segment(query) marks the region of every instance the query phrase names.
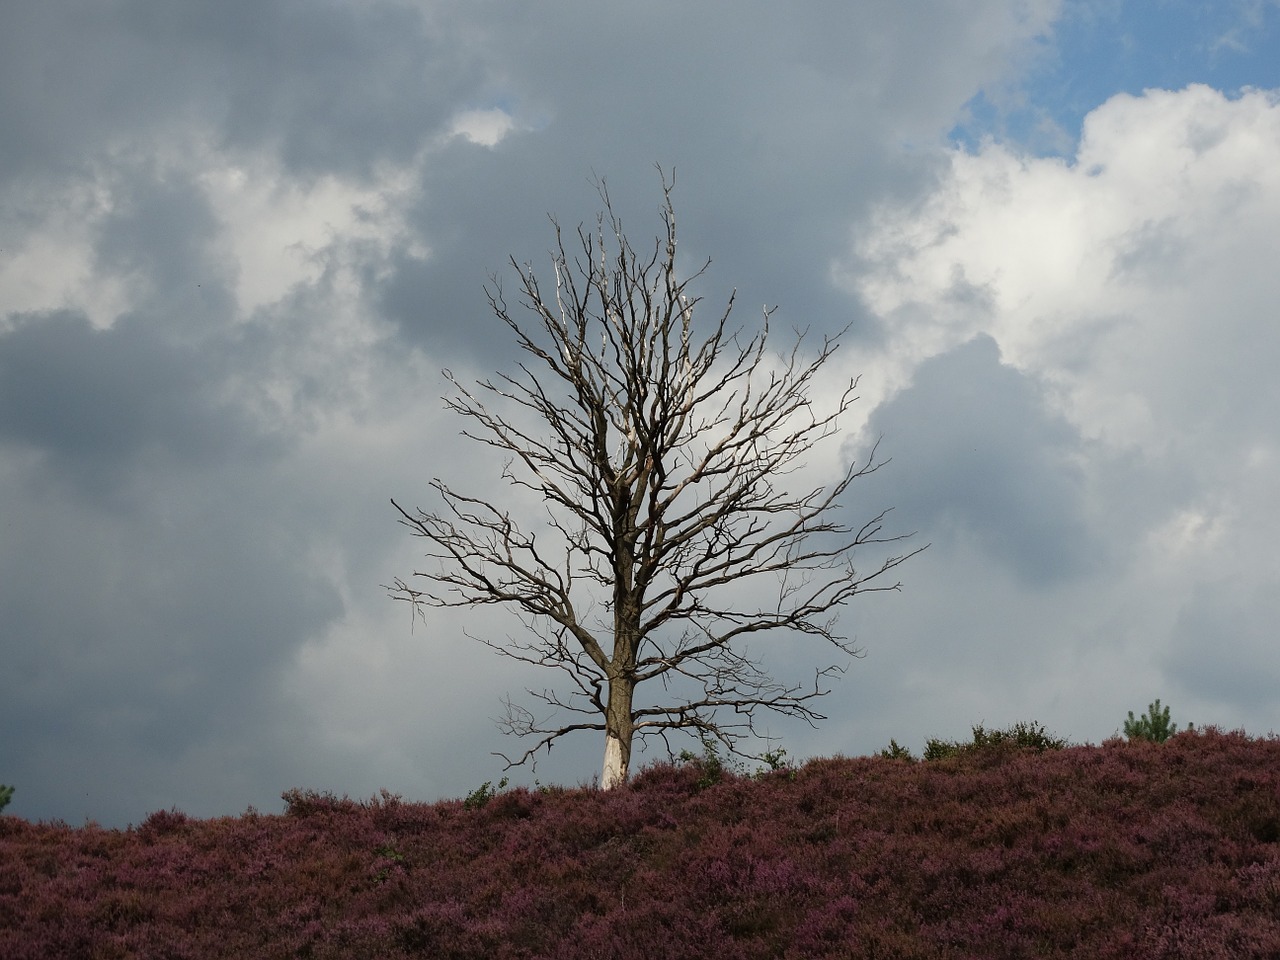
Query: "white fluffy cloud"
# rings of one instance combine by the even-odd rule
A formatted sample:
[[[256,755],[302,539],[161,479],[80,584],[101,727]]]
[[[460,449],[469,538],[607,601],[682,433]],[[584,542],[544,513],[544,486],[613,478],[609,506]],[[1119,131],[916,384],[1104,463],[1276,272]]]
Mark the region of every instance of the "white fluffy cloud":
[[[947,583],[998,596],[989,566],[966,570],[959,560],[977,549],[1024,573],[1036,552],[1050,569],[1070,557],[1092,571],[1046,595],[1041,616],[1015,615],[1021,643],[1041,650],[1036,673],[1053,657],[1087,661],[1099,642],[1126,667],[1101,678],[1107,703],[1177,692],[1204,720],[1268,730],[1278,697],[1251,684],[1247,696],[1222,678],[1255,674],[1260,644],[1253,601],[1275,584],[1274,544],[1280,537],[1280,395],[1274,370],[1280,365],[1280,272],[1275,270],[1274,226],[1280,222],[1280,103],[1272,92],[1247,91],[1234,98],[1196,86],[1114,98],[1089,114],[1075,159],[1033,158],[996,142],[956,153],[933,193],[914,205],[886,208],[858,234],[845,278],[883,324],[883,352],[875,367],[883,403],[870,420],[908,448],[894,465],[909,473],[903,494],[941,550]],[[1075,736],[1106,736],[1086,710],[1073,714],[1071,701],[1087,702],[1082,671],[1073,668],[1051,683],[1062,706],[1050,709]],[[960,646],[1002,634],[1011,614],[999,604],[961,630]],[[998,345],[1005,389],[970,356],[975,336]],[[936,454],[940,431],[964,441],[946,458],[919,456],[910,433],[913,424]],[[938,583],[912,583],[914,602],[930,607],[952,592]],[[968,517],[968,533],[958,529],[948,518]],[[1198,664],[1215,661],[1212,684]],[[982,399],[965,402],[964,385]],[[1014,391],[1012,370],[1027,386]]]
[[[1089,115],[1075,160],[1026,157],[998,144],[955,156],[941,186],[918,208],[886,210],[858,239],[857,291],[889,328],[895,360],[904,370],[983,331],[996,340],[1006,361],[1053,384],[1070,419],[1088,436],[1149,449],[1198,424],[1220,428],[1222,400],[1234,406],[1239,394],[1222,399],[1193,388],[1196,381],[1231,385],[1233,390],[1270,390],[1260,367],[1280,344],[1280,333],[1264,319],[1276,289],[1272,237],[1280,210],[1280,109],[1273,94],[1251,90],[1233,101],[1206,87],[1192,87],[1181,92],[1151,91],[1140,98],[1118,96]]]

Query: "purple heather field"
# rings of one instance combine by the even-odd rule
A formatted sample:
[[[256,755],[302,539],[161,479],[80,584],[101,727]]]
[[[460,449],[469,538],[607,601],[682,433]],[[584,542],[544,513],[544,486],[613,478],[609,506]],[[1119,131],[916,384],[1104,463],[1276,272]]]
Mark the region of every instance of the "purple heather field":
[[[1280,956],[1280,739],[1209,730],[1179,734],[1163,744],[1120,741],[1039,751],[1001,742],[930,762],[876,757],[822,759],[752,775],[733,772],[709,757],[647,768],[621,789],[479,789],[467,799],[420,805],[388,794],[364,802],[296,789],[285,794],[285,812],[202,820],[165,810],[124,831],[0,817],[0,956],[12,960],[58,958],[566,958],[966,958],[970,957],[1223,958]]]

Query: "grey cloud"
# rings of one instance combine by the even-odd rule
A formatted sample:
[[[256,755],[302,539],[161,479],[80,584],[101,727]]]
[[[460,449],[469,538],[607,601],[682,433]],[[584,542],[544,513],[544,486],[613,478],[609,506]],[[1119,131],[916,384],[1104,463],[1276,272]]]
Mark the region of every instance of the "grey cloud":
[[[458,108],[513,104],[536,122],[548,121],[560,164],[567,148],[585,166],[637,156],[696,167],[716,159],[717,177],[758,182],[758,175],[821,178],[824,183],[857,182],[848,160],[896,141],[931,138],[976,86],[1007,72],[1006,56],[1049,22],[1053,3],[1032,4],[1020,22],[1003,3],[935,7],[926,19],[893,3],[811,5],[802,11],[768,4],[691,6],[671,2],[619,9],[572,0],[530,8],[488,3],[440,3],[420,8],[401,3],[333,4],[134,0],[109,6],[70,2],[8,6],[0,23],[0,123],[6,130],[4,168],[10,174],[76,166],[108,146],[200,118],[233,147],[272,145],[297,172],[371,171],[378,162],[407,160]]]
[[[461,100],[477,97],[482,77],[479,63],[467,55],[467,45],[431,33],[420,15],[407,6],[389,4],[316,6],[305,2],[258,4],[235,4],[244,11],[201,5],[186,10],[217,10],[218,23],[233,30],[213,53],[230,65],[226,134],[231,144],[279,143],[280,156],[291,169],[305,174],[326,171],[371,173],[378,163],[409,161],[426,137],[439,130]],[[201,35],[188,24],[179,24],[174,35],[181,37]],[[239,24],[254,23],[252,31]]]
[[[1280,666],[1276,659],[1275,626],[1280,619],[1280,582],[1263,580],[1250,584],[1227,581],[1206,582],[1195,586],[1182,604],[1161,666],[1184,690],[1193,691],[1212,708],[1211,716],[1222,717],[1224,711],[1241,715],[1275,716],[1280,702]]]
[[[122,163],[115,165],[108,176],[111,187],[111,207],[93,226],[96,269],[134,285],[150,309],[165,309],[164,324],[171,328],[200,328],[211,322],[226,322],[235,305],[228,288],[232,279],[231,266],[221,260],[214,248],[222,227],[199,186],[188,174],[159,171],[154,163]]]
[[[265,469],[207,463],[146,473],[127,513],[105,514],[91,498],[47,484],[42,471],[23,471],[11,461],[0,499],[6,546],[0,557],[0,622],[5,623],[0,649],[6,668],[0,679],[0,724],[21,736],[7,738],[2,757],[7,777],[23,783],[34,809],[75,821],[82,792],[92,791],[94,815],[115,824],[138,819],[137,792],[164,796],[164,774],[197,746],[211,740],[248,750],[277,713],[282,673],[299,645],[323,630],[344,609],[332,584],[305,562],[313,536],[304,518],[285,507],[289,492]]]
[[[1163,283],[1168,283],[1185,274],[1187,258],[1193,253],[1190,238],[1177,236],[1171,217],[1160,223],[1147,222],[1117,240],[1112,273],[1112,278],[1121,280],[1133,278]]]
[[[422,15],[402,4],[315,4],[294,0],[208,4],[197,0],[134,0],[110,5],[82,2],[7,5],[0,17],[0,126],[7,131],[0,147],[0,166],[9,176],[76,168],[107,147],[171,128],[190,134],[203,132],[189,121],[212,122],[225,144],[234,147],[274,146],[291,169],[306,174],[333,171],[369,173],[378,162],[407,160],[463,98],[476,95],[480,65],[457,40],[432,34]]]
[[[238,442],[248,427],[210,395],[211,373],[197,353],[170,345],[145,323],[127,317],[108,330],[95,329],[82,314],[64,311],[19,317],[15,328],[0,337],[0,437],[38,449],[65,467],[84,493],[104,490],[116,470],[124,470],[149,451],[187,462],[209,462],[245,446]]]
[[[986,34],[974,29],[990,12],[937,9],[922,29],[920,18],[894,4],[824,4],[798,10],[759,3],[728,18],[718,5],[659,4],[620,11],[595,4],[566,3],[536,8],[503,8],[488,36],[487,60],[501,65],[501,84],[519,120],[539,125],[535,134],[513,134],[492,150],[461,142],[428,161],[421,204],[411,217],[433,254],[426,262],[402,260],[382,291],[384,307],[412,339],[441,349],[484,348],[484,340],[469,328],[483,312],[479,284],[493,271],[504,272],[508,255],[538,263],[551,240],[544,214],[553,213],[567,228],[593,216],[598,206],[588,182],[593,172],[607,177],[632,241],[643,245],[657,228],[657,163],[677,169],[677,212],[690,265],[713,256],[712,290],[738,289],[744,312],[781,303],[787,323],[832,331],[864,316],[830,281],[832,254],[846,245],[848,224],[880,195],[910,192],[931,175],[934,157],[902,154],[901,141],[934,136],[935,125],[964,101],[960,90],[1000,72],[994,54],[1014,43],[1018,32],[989,21]],[[858,323],[854,336],[875,335],[870,323]],[[572,51],[568,56],[545,56],[552,49]],[[943,92],[957,84],[953,102]]]
[[[1085,509],[1083,474],[1072,458],[1080,453],[1080,441],[1066,421],[1050,412],[1036,384],[1001,361],[996,343],[985,335],[921,364],[910,387],[875,411],[868,428],[873,435],[883,434],[891,461],[867,486],[894,504],[896,522],[918,530],[925,541],[962,533],[973,538],[1020,579],[1030,583],[1047,583],[1080,574],[1094,558],[1092,536]]]
[[[786,323],[837,330],[858,316],[856,306],[830,284],[828,252],[839,247],[845,222],[837,207],[808,203],[799,194],[815,186],[801,174],[757,180],[713,173],[713,160],[681,160],[689,148],[656,138],[634,143],[620,130],[617,148],[602,150],[593,162],[575,156],[567,162],[538,137],[518,134],[491,150],[460,142],[428,166],[421,205],[412,215],[433,255],[423,261],[400,255],[390,276],[379,285],[380,306],[410,339],[444,351],[477,352],[489,363],[503,347],[487,335],[495,331],[481,289],[493,273],[511,290],[514,282],[509,256],[545,271],[554,236],[547,214],[555,216],[570,239],[579,223],[592,224],[601,204],[591,183],[594,173],[604,176],[631,243],[644,250],[662,229],[657,215],[661,196],[656,162],[676,171],[675,203],[686,270],[693,272],[708,256],[714,262],[703,284],[709,308],[718,309],[732,290],[739,291],[739,320],[754,325],[763,306],[780,303]],[[599,130],[570,132],[570,139],[608,144],[609,137]]]
[[[262,416],[267,388],[288,375],[309,386],[292,358],[317,310],[331,309],[298,293],[285,305],[299,316],[272,314],[237,320],[233,288],[236,267],[220,251],[222,224],[192,175],[148,162],[104,164],[103,177],[111,192],[105,212],[88,226],[96,275],[114,279],[127,293],[128,309],[105,328],[95,327],[83,312],[67,310],[11,314],[0,338],[0,437],[42,452],[51,477],[67,479],[84,495],[103,502],[128,491],[140,474],[177,465],[270,457],[281,452],[287,424],[283,416]],[[342,393],[337,380],[313,391],[310,400]]]

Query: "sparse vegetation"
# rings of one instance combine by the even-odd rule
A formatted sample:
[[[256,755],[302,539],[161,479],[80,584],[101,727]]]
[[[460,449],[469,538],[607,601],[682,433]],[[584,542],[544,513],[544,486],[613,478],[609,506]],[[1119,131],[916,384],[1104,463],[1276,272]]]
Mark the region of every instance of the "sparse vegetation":
[[[741,775],[743,771],[740,762],[735,759],[726,760],[721,754],[715,741],[705,737],[702,741],[702,754],[696,754],[686,749],[681,751],[678,757],[681,764],[698,772],[696,784],[701,790],[718,783],[726,773]]]
[[[2,811],[7,807],[11,800],[14,792],[14,787],[4,785],[0,785],[0,811]]]
[[[787,751],[784,747],[765,751],[761,756],[764,765],[758,769],[754,775],[759,778],[773,774],[781,773],[793,779],[796,771],[794,766],[787,758]]]
[[[363,802],[312,791],[289,791],[284,814],[196,820],[175,811],[153,813],[139,828],[122,831],[0,817],[0,955],[10,960],[56,957],[361,957],[538,958],[648,960],[886,957],[1258,958],[1280,956],[1280,741],[1206,729],[1173,737],[1160,749],[1143,749],[1121,739],[1063,749],[1037,725],[1022,731],[987,731],[940,762],[906,763],[893,743],[885,756],[810,760],[787,775],[741,775],[721,766],[711,783],[706,757],[646,768],[623,789],[479,790],[488,800],[468,809],[465,799],[418,805],[389,794]]]
[[[510,779],[504,776],[499,782],[495,790],[491,781],[487,781],[470,793],[463,802],[464,808],[471,810],[482,808],[500,791],[506,788]]]

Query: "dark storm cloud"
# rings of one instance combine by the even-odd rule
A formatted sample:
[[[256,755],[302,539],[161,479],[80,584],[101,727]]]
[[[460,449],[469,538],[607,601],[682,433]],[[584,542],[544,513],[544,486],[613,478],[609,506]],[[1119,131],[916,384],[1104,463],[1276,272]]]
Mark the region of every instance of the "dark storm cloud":
[[[869,432],[886,437],[882,447],[893,460],[867,485],[890,499],[896,522],[919,530],[922,540],[948,539],[959,533],[973,538],[991,555],[1026,583],[1042,584],[1079,574],[1090,561],[1092,539],[1084,509],[1083,474],[1073,460],[1080,441],[1070,426],[1048,410],[1036,384],[1000,360],[998,346],[984,334],[919,366],[911,386],[876,410],[869,423]]]
[[[176,5],[149,1],[138,14],[139,24],[166,22],[167,31],[154,39],[163,46],[196,40],[209,58],[223,66],[227,111],[224,134],[232,145],[278,144],[281,157],[290,169],[307,175],[321,171],[369,173],[375,163],[408,161],[426,136],[448,118],[458,100],[472,94],[480,78],[477,62],[463,62],[467,46],[430,35],[422,17],[410,7],[387,4],[316,4],[302,0],[290,2]]]
[[[299,0],[233,0],[223,3],[128,0],[107,4],[87,1],[7,4],[0,18],[0,164],[4,176],[48,173],[80,166],[105,148],[178,125],[179,132],[198,135],[207,124],[231,147],[274,146],[291,169],[308,174],[326,171],[367,172],[378,162],[407,159],[478,81],[478,64],[466,60],[467,45],[431,35],[422,17],[409,7],[391,4],[317,4]]]
[[[14,329],[0,336],[0,438],[38,449],[67,471],[84,493],[101,492],[118,472],[130,468],[141,455],[157,453],[180,461],[208,462],[245,448],[237,439],[248,427],[210,395],[210,372],[197,352],[171,346],[144,322],[126,317],[110,329],[96,330],[82,314],[67,311],[18,317]]]
[[[602,204],[593,184],[595,174],[603,175],[627,236],[637,251],[647,251],[663,228],[659,216],[661,182],[655,163],[673,166],[669,159],[682,151],[651,142],[633,144],[630,156],[603,158],[599,164],[550,158],[536,137],[516,133],[493,150],[458,141],[428,167],[422,202],[412,215],[432,253],[426,260],[400,254],[379,290],[381,308],[412,340],[451,352],[477,353],[490,363],[506,349],[483,297],[483,286],[495,275],[509,294],[515,294],[516,279],[508,258],[529,264],[545,280],[555,239],[548,214],[560,223],[571,255],[579,247],[575,232],[580,223],[592,229]],[[780,304],[786,323],[825,330],[840,329],[859,316],[854,303],[830,285],[828,251],[837,248],[844,223],[836,209],[810,205],[795,196],[788,214],[784,194],[798,187],[773,181],[727,184],[712,175],[710,164],[675,163],[676,184],[674,196],[684,271],[692,274],[710,257],[713,264],[698,289],[707,297],[704,310],[719,311],[733,290],[738,291],[737,321],[750,327],[759,323],[762,307]],[[721,207],[708,202],[707,193],[719,196]]]
[[[150,480],[147,501],[125,520],[109,522],[74,498],[9,484],[2,499],[6,548],[0,566],[7,587],[0,595],[5,670],[0,678],[0,722],[11,734],[0,754],[8,778],[23,785],[32,810],[78,822],[81,796],[92,790],[94,815],[116,824],[141,818],[134,796],[141,785],[159,805],[181,785],[165,783],[164,775],[200,744],[217,739],[229,745],[254,742],[276,710],[281,674],[299,645],[342,611],[331,585],[296,562],[306,542],[290,524],[255,505],[255,478],[220,474],[225,493],[217,493],[195,473],[170,473]],[[217,808],[217,779],[232,781],[236,771],[227,769],[204,786],[206,796],[181,794],[182,803]]]
[[[507,256],[541,265],[552,239],[545,215],[551,212],[568,229],[593,218],[599,206],[589,181],[594,174],[607,178],[630,239],[642,249],[658,229],[659,185],[654,163],[677,170],[676,208],[689,269],[711,256],[716,262],[708,281],[713,302],[737,287],[744,322],[755,323],[763,305],[781,304],[788,324],[834,331],[862,318],[855,303],[832,287],[832,255],[846,244],[848,224],[878,195],[910,192],[930,175],[934,158],[902,153],[903,141],[933,137],[933,125],[963,101],[947,102],[945,75],[978,83],[999,72],[993,58],[1018,32],[955,8],[936,9],[925,22],[892,4],[815,4],[801,9],[757,2],[727,18],[723,7],[665,3],[623,8],[568,2],[535,8],[502,6],[488,33],[486,53],[498,76],[518,129],[492,149],[457,141],[426,166],[421,204],[410,217],[432,253],[428,260],[402,259],[382,289],[383,307],[414,340],[452,351],[490,349],[480,287],[490,272],[508,273]],[[869,322],[854,325],[855,338],[874,332]]]

